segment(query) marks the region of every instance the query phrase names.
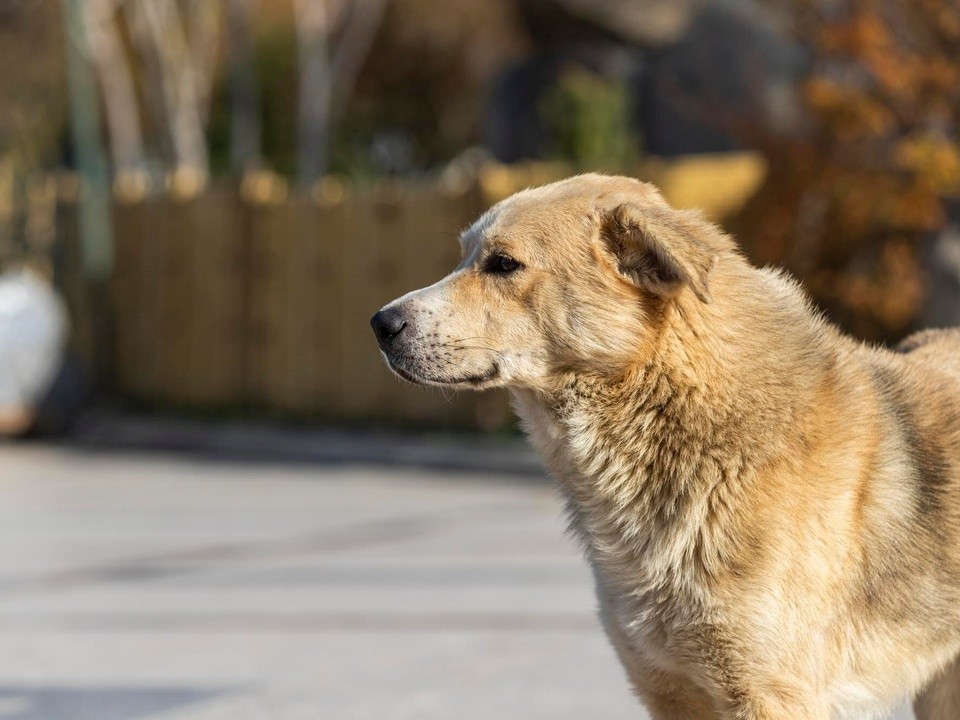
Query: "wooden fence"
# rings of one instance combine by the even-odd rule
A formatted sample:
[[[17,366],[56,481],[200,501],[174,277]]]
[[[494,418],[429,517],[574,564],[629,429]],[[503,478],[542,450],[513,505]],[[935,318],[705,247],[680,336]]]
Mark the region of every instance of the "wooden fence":
[[[388,300],[441,278],[458,262],[457,234],[490,204],[520,188],[563,176],[566,169],[547,164],[514,168],[490,166],[460,182],[412,183],[385,182],[357,193],[330,179],[309,195],[289,194],[283,182],[266,177],[243,188],[215,184],[195,198],[160,196],[113,204],[114,270],[111,282],[113,386],[122,395],[152,404],[209,411],[253,408],[294,416],[344,420],[401,422],[424,427],[467,427],[493,429],[506,425],[510,417],[503,393],[447,393],[410,387],[392,376],[383,365],[367,320]],[[682,198],[679,204],[703,206],[719,219],[752,192],[762,176],[762,165],[752,155],[690,160],[683,172],[703,188],[689,196],[674,164],[650,164],[641,175],[661,181],[668,199]],[[56,212],[61,283],[82,325],[83,298],[77,270],[75,194],[61,193]]]

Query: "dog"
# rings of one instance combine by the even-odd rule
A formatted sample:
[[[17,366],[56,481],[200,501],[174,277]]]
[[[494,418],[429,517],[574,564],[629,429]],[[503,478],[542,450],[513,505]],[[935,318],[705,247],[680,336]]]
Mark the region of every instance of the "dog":
[[[371,319],[382,353],[395,374],[413,383],[463,389],[508,388],[516,414],[566,500],[570,525],[593,569],[602,623],[638,696],[655,720],[819,720],[873,716],[909,696],[919,720],[960,719],[960,331],[929,331],[914,335],[894,350],[865,345],[843,335],[816,312],[797,284],[779,271],[752,267],[729,236],[694,212],[672,209],[655,188],[636,179],[589,174],[517,193],[489,210],[461,235],[462,261],[448,277],[389,303]]]

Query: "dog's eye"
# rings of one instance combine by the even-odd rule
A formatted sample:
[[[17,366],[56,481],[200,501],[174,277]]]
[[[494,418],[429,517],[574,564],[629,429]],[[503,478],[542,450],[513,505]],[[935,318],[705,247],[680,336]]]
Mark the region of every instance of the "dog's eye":
[[[521,263],[514,259],[504,254],[495,254],[489,257],[485,265],[485,269],[488,273],[497,274],[508,274],[513,272],[521,267]]]

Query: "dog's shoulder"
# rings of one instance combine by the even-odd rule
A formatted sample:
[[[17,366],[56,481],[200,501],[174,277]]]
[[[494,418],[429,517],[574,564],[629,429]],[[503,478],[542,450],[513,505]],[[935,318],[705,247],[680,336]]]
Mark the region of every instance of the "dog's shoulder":
[[[870,365],[876,377],[880,379],[881,389],[898,394],[912,404],[928,409],[938,406],[953,408],[956,415],[954,424],[960,429],[960,328],[925,330],[907,337],[890,352],[877,351]]]
[[[894,349],[897,354],[909,354],[915,358],[939,364],[945,369],[960,372],[960,328],[946,328],[944,329],[929,329],[912,334],[898,344]]]

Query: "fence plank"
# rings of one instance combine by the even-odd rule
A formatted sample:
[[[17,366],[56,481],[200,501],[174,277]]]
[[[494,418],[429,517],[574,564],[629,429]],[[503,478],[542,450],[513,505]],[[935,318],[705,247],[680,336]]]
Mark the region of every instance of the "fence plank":
[[[280,393],[284,376],[286,359],[285,332],[285,261],[288,251],[287,230],[289,226],[289,215],[284,204],[272,200],[249,204],[246,225],[248,250],[246,271],[248,275],[248,299],[247,303],[249,343],[247,347],[248,361],[246,383],[247,397],[255,406],[269,408]]]
[[[159,197],[139,202],[116,202],[113,207],[115,259],[118,264],[114,271],[113,286],[115,313],[114,321],[115,353],[118,383],[132,398],[152,402],[168,401],[161,376],[166,359],[161,330],[161,295],[165,271],[163,267],[163,245],[167,236],[165,204]]]
[[[190,403],[207,408],[240,405],[244,398],[241,362],[243,321],[241,297],[242,281],[238,259],[239,250],[236,194],[230,187],[214,187],[187,207],[190,232],[184,236],[190,260],[186,269],[189,277],[190,303],[187,311],[189,372],[185,394]]]
[[[347,360],[344,349],[341,328],[344,316],[345,255],[348,242],[349,197],[343,184],[329,181],[318,187],[312,199],[312,207],[303,207],[303,216],[309,216],[311,222],[300,229],[300,233],[309,233],[316,248],[312,270],[313,275],[309,299],[314,311],[312,320],[317,348],[313,359],[315,371],[314,402],[317,412],[327,417],[336,417],[344,412],[341,404],[344,370]]]
[[[140,231],[139,223],[144,211],[142,204],[115,202],[112,208],[112,220],[114,231],[114,257],[111,287],[113,295],[114,320],[114,365],[117,370],[115,380],[118,390],[134,397],[143,397],[143,357],[148,350],[144,346],[146,339],[144,324],[143,301],[142,263],[144,259],[143,235]]]
[[[275,290],[275,309],[278,315],[273,318],[278,346],[273,366],[270,397],[272,404],[280,409],[305,414],[316,413],[319,389],[318,356],[321,352],[323,339],[319,334],[317,318],[320,298],[315,297],[315,277],[321,245],[315,231],[316,209],[313,203],[305,198],[295,198],[285,205],[285,216],[281,225],[274,227],[274,231],[284,235],[275,237],[271,244],[276,273],[275,279],[281,286]]]
[[[161,216],[154,218],[160,231],[155,237],[158,256],[157,270],[159,279],[157,316],[158,330],[155,337],[157,354],[161,358],[158,381],[158,397],[178,405],[190,405],[192,398],[192,339],[194,324],[191,305],[193,292],[191,266],[194,261],[193,249],[196,245],[192,221],[194,200],[168,197],[163,200]]]

